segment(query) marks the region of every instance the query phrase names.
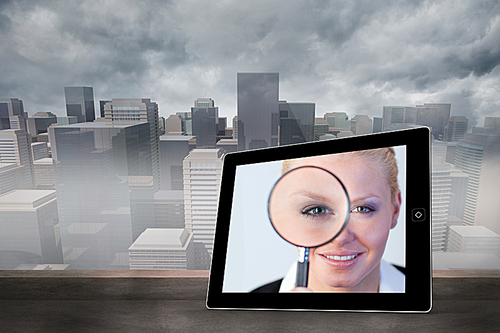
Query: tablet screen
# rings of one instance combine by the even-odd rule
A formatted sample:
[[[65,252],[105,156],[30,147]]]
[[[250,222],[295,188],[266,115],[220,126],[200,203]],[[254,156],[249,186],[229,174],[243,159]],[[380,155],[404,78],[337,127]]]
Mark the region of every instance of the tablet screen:
[[[324,141],[226,154],[223,169],[214,246],[207,299],[207,307],[213,309],[270,309],[350,311],[429,312],[432,302],[430,133],[427,127]]]
[[[398,146],[381,149],[317,156],[310,158],[293,159],[237,166],[234,187],[223,288],[223,292],[251,292],[276,281],[282,280],[277,292],[289,292],[294,288],[298,247],[281,237],[273,227],[268,214],[268,200],[273,187],[286,170],[301,165],[321,165],[337,174],[348,190],[351,203],[350,220],[340,238],[330,244],[313,249],[310,262],[310,289],[321,292],[338,291],[379,292],[405,292],[405,219],[406,146]],[[345,284],[323,275],[353,276],[354,272],[360,276]],[[308,197],[298,197],[297,210],[316,203]],[[391,193],[388,177],[395,177],[396,183],[398,193]],[[317,187],[307,190],[307,186],[301,190],[320,194],[327,191]],[[383,279],[377,283],[366,283],[362,280],[374,279],[374,273]],[[317,176],[327,187],[328,179],[323,179],[319,171]],[[332,176],[325,173],[324,178]]]

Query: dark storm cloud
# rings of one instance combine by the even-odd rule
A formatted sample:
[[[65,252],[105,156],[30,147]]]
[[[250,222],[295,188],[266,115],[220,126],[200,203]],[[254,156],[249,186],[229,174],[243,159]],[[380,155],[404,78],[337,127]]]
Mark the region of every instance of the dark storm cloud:
[[[63,86],[93,85],[96,100],[117,97],[150,97],[159,103],[161,115],[166,116],[177,111],[188,110],[197,97],[213,97],[223,113],[231,117],[235,114],[236,98],[236,72],[280,72],[280,99],[315,102],[319,113],[344,110],[353,117],[357,112],[380,117],[383,105],[410,105],[428,102],[453,102],[452,114],[464,114],[480,121],[481,116],[495,114],[500,106],[494,93],[499,78],[500,46],[500,7],[497,1],[296,1],[198,1],[194,0],[172,1],[25,1],[0,1],[0,31],[0,40],[7,48],[0,49],[0,92],[3,97],[18,97],[24,100],[30,113],[43,110],[64,114]]]

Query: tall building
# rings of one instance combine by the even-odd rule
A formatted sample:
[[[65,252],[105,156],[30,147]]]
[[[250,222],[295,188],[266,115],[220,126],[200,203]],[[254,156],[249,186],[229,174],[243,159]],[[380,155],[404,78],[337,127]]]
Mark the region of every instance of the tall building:
[[[67,116],[76,116],[79,123],[84,122],[91,122],[95,120],[95,109],[93,93],[93,87],[65,87],[64,90],[65,94],[66,108]]]
[[[160,187],[159,160],[159,137],[158,106],[156,102],[153,102],[149,99],[112,99],[112,101],[105,104],[104,106],[105,120],[110,121],[123,123],[148,122],[150,129],[150,150],[147,154],[148,157],[143,160],[146,161],[151,161],[151,166],[148,165],[147,168],[151,168],[152,176],[152,182],[150,187],[153,191],[157,191]]]
[[[382,131],[386,131],[402,129],[408,128],[408,124],[416,124],[416,120],[417,114],[416,107],[396,106],[384,106],[383,108],[382,127]]]
[[[415,124],[429,127],[431,128],[431,135],[436,139],[440,140],[444,140],[445,129],[448,124],[450,116],[451,110],[451,104],[439,103],[425,103],[422,105],[417,105],[416,107],[417,111],[416,122]]]
[[[197,146],[199,148],[215,148],[216,140],[217,134],[218,136],[217,125],[219,120],[218,113],[218,107],[215,107],[214,101],[209,98],[198,98],[194,103],[195,106],[191,108],[192,126],[192,135],[196,136]]]
[[[16,190],[0,197],[0,269],[14,269],[22,264],[63,264],[63,258],[59,232],[57,199],[55,191],[24,190]]]
[[[0,100],[0,112],[6,108],[8,111],[10,123],[10,129],[21,129],[28,132],[27,123],[27,113],[24,112],[24,108],[22,100],[15,98],[4,98]],[[4,129],[6,129],[4,125]]]
[[[355,135],[359,135],[368,134],[372,133],[373,124],[372,123],[372,119],[371,119],[366,115],[356,115],[351,119],[355,121],[355,126],[352,130]]]
[[[184,134],[184,130],[183,127],[184,123],[180,116],[176,115],[170,115],[165,121],[165,135],[177,135],[179,136]]]
[[[222,169],[222,151],[217,149],[193,149],[185,159],[183,163],[184,187],[185,221],[185,227],[189,232],[193,234],[195,265],[195,269],[209,269],[212,255],[219,194]]]
[[[320,141],[320,137],[328,133],[329,133],[329,129],[330,127],[328,121],[323,118],[315,118],[314,129],[314,140],[316,141]]]
[[[133,206],[146,194],[152,193],[151,189],[154,183],[154,175],[151,148],[150,125],[145,122],[94,122],[52,127],[49,128],[54,168],[55,185],[57,190],[62,242],[64,251],[64,264],[70,264],[70,269],[128,269],[128,249],[134,240],[133,235],[142,233],[156,219],[152,199],[148,212],[142,212]]]
[[[238,119],[237,128],[238,150],[243,150],[270,147],[278,145],[279,105],[279,73],[237,73],[237,115]]]
[[[347,127],[348,116],[346,112],[329,112],[324,114],[324,118],[328,123],[331,131],[335,131],[337,133],[341,131],[348,130]]]
[[[279,146],[283,145],[306,142],[314,141],[315,103],[291,103],[284,101],[280,101],[279,104],[280,117],[279,134]]]
[[[183,190],[183,160],[194,147],[193,141],[195,143],[194,136],[160,136],[160,160],[161,190]]]
[[[33,138],[43,133],[47,133],[47,130],[50,125],[58,123],[58,117],[50,112],[37,112],[36,114],[28,118],[27,122],[28,126],[28,131]]]
[[[383,118],[379,117],[373,117],[373,122],[372,133],[378,133],[382,131],[382,128]]]
[[[6,103],[0,102],[0,130],[10,129],[10,120],[8,108],[8,104]]]
[[[432,252],[441,252],[445,250],[446,241],[447,225],[451,195],[451,175],[450,177],[451,168],[449,164],[444,162],[442,158],[435,155],[433,155],[432,168],[432,237]]]
[[[464,138],[467,132],[468,123],[468,119],[463,116],[453,116],[449,118],[448,123],[445,128],[444,141],[449,142],[453,142],[458,141]]]
[[[500,195],[498,191],[500,187],[500,134],[486,134],[468,133],[463,140],[458,141],[455,157],[455,165],[469,176],[468,185],[467,197],[465,205],[464,220],[464,225],[483,225],[496,233],[500,233],[500,224],[497,217],[500,216]]]
[[[19,189],[30,190],[34,188],[33,157],[31,147],[31,140],[28,135],[28,133],[22,130],[9,129],[11,130],[4,130],[0,131],[0,163],[14,163],[23,168],[19,172]]]
[[[192,240],[194,236],[185,229],[174,229],[148,228],[143,232],[129,248],[129,254],[130,270],[190,270],[194,269],[194,252]]]
[[[422,105],[416,105],[415,107],[401,106],[383,106],[383,116],[382,131],[394,130],[415,127],[415,125],[426,126],[431,129],[431,134],[436,140],[444,140],[445,128],[447,125],[451,110],[451,104],[433,104],[425,103]]]

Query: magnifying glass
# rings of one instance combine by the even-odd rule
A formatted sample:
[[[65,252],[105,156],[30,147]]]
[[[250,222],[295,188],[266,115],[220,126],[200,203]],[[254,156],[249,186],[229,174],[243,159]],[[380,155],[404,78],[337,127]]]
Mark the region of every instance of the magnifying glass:
[[[290,170],[281,176],[272,189],[268,201],[268,215],[274,229],[283,239],[299,248],[299,256],[297,266],[296,287],[307,287],[308,283],[309,259],[309,249],[321,246],[335,239],[346,226],[349,219],[350,207],[349,198],[345,187],[338,177],[328,170],[315,166],[302,166]]]

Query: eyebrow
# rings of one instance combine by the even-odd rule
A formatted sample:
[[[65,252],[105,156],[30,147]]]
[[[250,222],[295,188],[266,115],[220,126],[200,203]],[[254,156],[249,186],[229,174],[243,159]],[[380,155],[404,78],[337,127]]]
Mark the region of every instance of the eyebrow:
[[[371,199],[373,199],[378,201],[382,201],[382,199],[380,196],[373,194],[367,194],[369,195],[365,195],[354,198],[350,197],[349,198],[351,202],[351,203],[356,202],[363,201]]]
[[[299,190],[301,191],[296,191],[291,193],[290,196],[304,196],[314,200],[316,200],[324,202],[327,202],[331,199],[327,196],[325,196],[316,192],[314,192],[306,190]]]

